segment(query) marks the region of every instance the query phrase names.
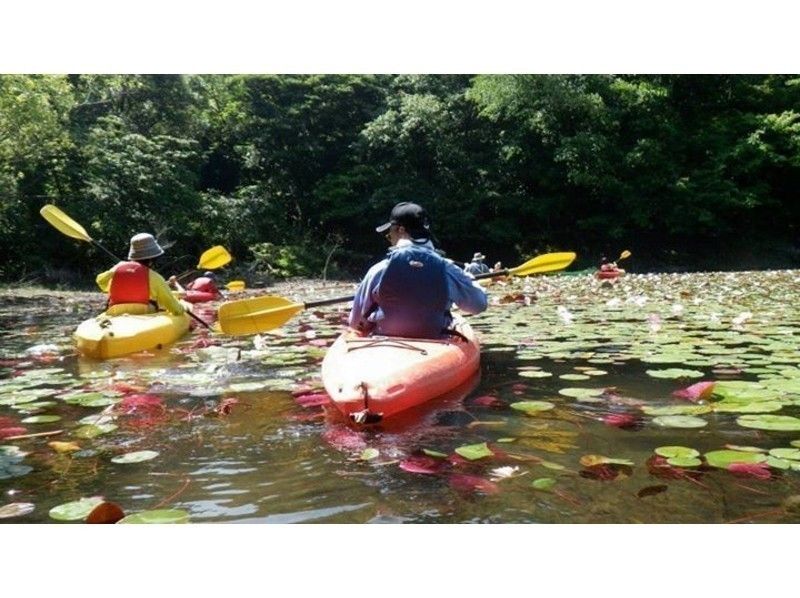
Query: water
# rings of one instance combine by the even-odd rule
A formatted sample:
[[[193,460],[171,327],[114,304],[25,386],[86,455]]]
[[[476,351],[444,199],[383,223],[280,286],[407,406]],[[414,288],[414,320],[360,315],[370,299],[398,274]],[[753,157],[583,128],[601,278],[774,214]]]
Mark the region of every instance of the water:
[[[325,348],[339,333],[347,307],[335,306],[300,314],[279,331],[256,338],[211,337],[214,344],[203,348],[198,332],[161,353],[96,363],[73,354],[70,336],[78,322],[100,309],[99,294],[55,293],[2,294],[0,305],[0,428],[23,427],[25,434],[62,430],[56,435],[0,441],[18,451],[0,467],[0,504],[33,503],[33,511],[0,522],[53,522],[48,513],[55,506],[84,497],[103,496],[129,514],[156,509],[183,509],[192,522],[630,523],[796,522],[800,517],[787,498],[800,494],[800,460],[780,459],[739,474],[710,466],[652,468],[656,448],[677,445],[696,450],[702,456],[721,449],[758,450],[766,461],[769,449],[791,449],[800,432],[747,428],[738,423],[743,415],[759,417],[768,401],[770,415],[797,416],[800,403],[800,333],[796,290],[800,272],[632,276],[604,286],[589,277],[554,277],[512,281],[490,287],[493,305],[487,313],[470,319],[484,341],[481,379],[404,417],[368,428],[353,428],[327,407],[302,405],[302,395],[320,391],[319,367]],[[696,404],[671,393],[699,381],[758,381],[753,397],[700,401],[699,428],[666,427],[658,424],[659,408],[696,409]],[[282,287],[268,292],[308,300],[347,294],[353,287],[309,282],[302,288]],[[78,437],[87,417],[118,428],[93,438]],[[113,457],[145,449],[159,452],[152,460],[126,464],[112,462]],[[486,443],[488,455],[471,461],[455,454],[456,449]],[[651,373],[675,368],[697,372],[676,378],[656,378]],[[57,415],[62,419],[47,423],[21,423],[33,415]],[[541,400],[540,411],[520,411],[511,404]],[[411,473],[408,464],[428,463],[434,473]],[[84,407],[74,395],[77,391],[98,392]],[[78,450],[56,451],[51,442],[76,442]],[[130,397],[153,396],[150,408]],[[114,417],[99,421],[104,410]]]

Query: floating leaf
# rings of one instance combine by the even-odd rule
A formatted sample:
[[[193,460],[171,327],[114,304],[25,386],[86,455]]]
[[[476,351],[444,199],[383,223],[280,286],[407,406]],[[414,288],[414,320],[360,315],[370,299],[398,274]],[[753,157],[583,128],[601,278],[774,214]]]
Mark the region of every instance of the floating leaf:
[[[53,519],[65,521],[84,520],[92,510],[99,504],[103,502],[102,497],[92,497],[90,498],[82,498],[76,501],[64,503],[50,509],[49,516]]]
[[[672,457],[667,459],[667,463],[672,466],[679,467],[684,467],[688,468],[695,467],[702,465],[702,461],[695,457],[679,456],[681,457]]]
[[[583,374],[578,374],[566,373],[568,374],[563,374],[558,377],[561,379],[565,380],[578,381],[591,379],[589,375]]]
[[[180,524],[189,523],[189,513],[183,510],[175,509],[163,509],[157,510],[145,511],[129,515],[118,521],[119,524]]]
[[[800,460],[800,448],[774,448],[769,451],[769,454],[774,457],[781,459],[790,460]]]
[[[419,455],[415,455],[400,462],[399,467],[403,470],[410,473],[425,474],[436,474],[443,470],[444,462],[440,459]]]
[[[153,459],[159,455],[159,452],[150,450],[142,450],[144,451],[139,451],[127,453],[113,457],[110,461],[120,464],[124,464],[137,463]]]
[[[713,408],[708,405],[681,405],[659,406],[648,406],[641,407],[644,414],[656,416],[683,415],[700,415],[712,412]]]
[[[746,463],[736,462],[728,465],[727,470],[739,475],[761,479],[768,479],[772,477],[769,467],[767,463]]]
[[[84,425],[75,430],[74,435],[80,438],[89,439],[111,432],[117,429],[116,424],[100,424],[98,425]]]
[[[477,476],[461,474],[454,474],[449,477],[449,482],[452,488],[459,491],[466,492],[481,492],[487,494],[493,494],[499,492],[499,486],[493,482]]]
[[[800,431],[800,419],[791,416],[769,415],[743,415],[736,420],[739,425],[743,427],[763,430],[786,431]]]
[[[557,481],[553,478],[545,477],[543,478],[539,478],[533,481],[531,485],[534,489],[546,492],[550,492],[555,485]]]
[[[111,502],[101,502],[90,512],[86,518],[86,523],[91,524],[112,524],[117,522],[124,518],[125,514],[121,507],[115,503]]]
[[[469,460],[476,460],[487,457],[492,457],[494,454],[488,447],[486,442],[478,444],[461,446],[455,449],[455,453]]]
[[[35,506],[33,503],[19,502],[15,502],[4,505],[0,507],[0,519],[10,518],[23,516],[28,514],[35,510]]]
[[[681,415],[659,416],[654,418],[653,422],[659,426],[671,428],[683,428],[687,429],[696,428],[701,428],[707,425],[706,421],[698,417]]]
[[[725,469],[732,463],[759,463],[767,461],[767,456],[761,453],[757,453],[727,450],[719,450],[709,452],[704,455],[706,461],[709,466]]]
[[[35,415],[21,420],[21,423],[32,424],[50,423],[61,420],[61,417],[56,415]]]
[[[547,401],[524,401],[520,402],[511,403],[510,407],[516,410],[522,411],[528,414],[532,414],[534,415],[540,412],[550,410],[556,406],[552,403]]]
[[[655,378],[666,379],[693,378],[701,377],[704,375],[702,371],[688,369],[674,368],[668,368],[670,369],[656,370],[647,370],[646,373],[650,376]]]
[[[74,442],[52,441],[47,444],[58,453],[66,453],[80,450],[80,446]]]
[[[526,370],[522,371],[519,371],[518,374],[521,377],[538,379],[551,377],[554,375],[551,373],[546,371],[536,370]]]
[[[697,457],[701,454],[696,450],[692,448],[681,446],[663,446],[655,449],[655,453],[665,458],[690,458]]]
[[[376,458],[380,454],[378,450],[374,448],[367,448],[362,451],[360,458],[361,460],[368,461]]]
[[[579,399],[579,400],[592,398],[600,396],[605,392],[605,388],[563,388],[558,391],[559,394],[573,398]]]
[[[588,467],[604,464],[610,464],[631,466],[635,465],[631,460],[611,458],[605,456],[592,454],[581,456],[580,461],[581,465]]]
[[[437,451],[429,449],[422,449],[424,454],[431,457],[445,459],[448,455],[444,453]]]

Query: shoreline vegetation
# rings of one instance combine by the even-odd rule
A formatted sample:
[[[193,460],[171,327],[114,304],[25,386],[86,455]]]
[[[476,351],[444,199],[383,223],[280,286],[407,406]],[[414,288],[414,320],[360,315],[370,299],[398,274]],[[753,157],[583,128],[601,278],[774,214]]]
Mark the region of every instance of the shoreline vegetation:
[[[627,248],[636,256],[626,266],[633,272],[658,272],[756,269],[797,266],[800,261],[800,201],[800,75],[70,75],[0,75],[0,252],[0,281],[90,288],[95,274],[108,268],[106,257],[95,248],[67,241],[38,216],[43,204],[53,203],[79,221],[105,246],[121,253],[134,232],[151,231],[167,249],[160,271],[186,271],[207,246],[221,244],[235,257],[229,272],[256,285],[292,277],[359,278],[386,248],[374,229],[398,200],[417,201],[430,212],[439,246],[458,262],[480,250],[492,262],[514,263],[521,256],[557,251],[577,251],[576,270],[589,268]]]

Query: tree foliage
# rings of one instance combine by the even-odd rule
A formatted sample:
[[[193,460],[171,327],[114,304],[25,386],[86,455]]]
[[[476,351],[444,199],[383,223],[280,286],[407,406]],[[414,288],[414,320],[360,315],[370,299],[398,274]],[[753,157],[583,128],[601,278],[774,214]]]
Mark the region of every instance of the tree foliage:
[[[725,267],[793,264],[800,252],[796,239],[800,206],[800,77],[785,75],[398,75],[190,75],[0,75],[0,247],[6,256],[0,276],[8,280],[47,273],[47,268],[66,267],[86,276],[107,265],[103,255],[60,236],[37,216],[40,206],[55,202],[88,228],[90,234],[122,254],[132,233],[150,231],[175,244],[168,267],[187,268],[206,247],[222,242],[243,263],[274,276],[319,275],[323,271],[359,273],[383,251],[383,239],[373,231],[397,201],[416,200],[430,210],[439,242],[456,260],[478,250],[509,263],[548,249],[576,249],[589,265],[603,254],[632,248],[644,267],[711,267]]]

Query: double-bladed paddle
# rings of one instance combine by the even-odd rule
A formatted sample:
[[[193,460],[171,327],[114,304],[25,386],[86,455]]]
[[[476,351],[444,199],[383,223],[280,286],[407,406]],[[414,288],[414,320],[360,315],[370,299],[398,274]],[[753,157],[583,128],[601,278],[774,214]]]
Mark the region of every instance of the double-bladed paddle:
[[[222,245],[217,245],[203,252],[198,263],[197,267],[186,271],[177,276],[176,279],[179,280],[196,271],[215,270],[228,264],[233,259],[230,254]]]
[[[48,204],[40,209],[40,214],[55,228],[64,235],[86,242],[92,243],[111,257],[118,262],[122,260],[89,236],[89,235],[83,227],[54,205]],[[212,329],[206,322],[187,309],[186,313],[200,324],[209,329]]]
[[[277,296],[264,296],[222,303],[218,312],[218,321],[220,329],[223,333],[231,335],[249,335],[268,331],[283,325],[297,313],[310,308],[352,301],[355,297],[351,295],[344,297],[340,297],[301,303]],[[558,271],[566,268],[577,258],[574,252],[561,252],[541,255],[531,259],[517,267],[476,275],[475,280],[503,276],[526,276]]]

